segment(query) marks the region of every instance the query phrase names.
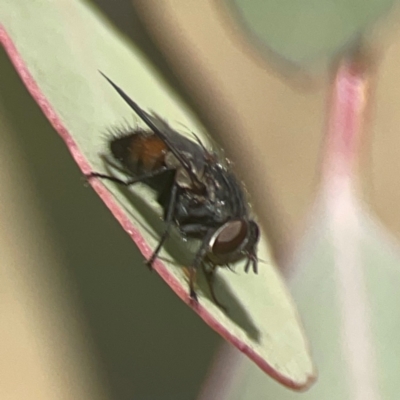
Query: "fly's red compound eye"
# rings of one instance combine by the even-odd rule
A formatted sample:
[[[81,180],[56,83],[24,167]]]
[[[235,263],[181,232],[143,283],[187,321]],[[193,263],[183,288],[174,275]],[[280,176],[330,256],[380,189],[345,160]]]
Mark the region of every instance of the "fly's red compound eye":
[[[248,233],[248,225],[246,221],[240,220],[234,220],[236,221],[231,221],[225,224],[221,229],[217,231],[212,248],[212,252],[216,255],[223,255],[231,253],[240,248],[247,237]]]

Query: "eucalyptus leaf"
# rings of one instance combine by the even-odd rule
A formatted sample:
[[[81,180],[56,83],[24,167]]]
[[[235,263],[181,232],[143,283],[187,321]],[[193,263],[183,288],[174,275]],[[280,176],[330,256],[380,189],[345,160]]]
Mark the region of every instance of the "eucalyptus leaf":
[[[141,124],[98,71],[102,71],[121,87],[144,109],[157,112],[175,128],[189,135],[192,130],[207,144],[207,136],[201,125],[134,45],[123,38],[93,9],[79,1],[49,1],[3,0],[0,6],[1,25],[0,39],[26,86],[53,126],[60,134],[83,172],[109,172],[102,156],[107,153],[107,132],[110,126]],[[282,383],[295,389],[304,388],[313,381],[315,372],[295,307],[271,259],[267,238],[263,235],[259,248],[259,258],[265,261],[259,265],[259,275],[245,274],[242,265],[234,266],[235,272],[220,268],[217,274],[215,288],[221,300],[230,310],[226,314],[211,301],[205,281],[200,279],[198,288],[199,306],[194,308],[209,325],[250,357],[265,371]],[[144,255],[148,257],[156,245],[162,227],[161,212],[152,193],[141,185],[126,191],[112,183],[94,181],[93,186]],[[162,261],[155,263],[155,269],[184,301],[189,302],[187,276],[183,267],[186,245],[174,234],[173,240],[161,254]],[[143,264],[132,268],[145,268]]]

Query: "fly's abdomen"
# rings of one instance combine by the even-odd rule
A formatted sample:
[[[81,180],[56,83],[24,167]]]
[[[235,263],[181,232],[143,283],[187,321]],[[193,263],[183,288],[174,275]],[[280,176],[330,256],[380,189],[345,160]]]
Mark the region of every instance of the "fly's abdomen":
[[[129,134],[115,138],[110,145],[111,151],[114,157],[134,176],[138,176],[156,171],[165,165],[165,157],[167,153],[167,147],[164,141],[154,134],[144,131],[136,131]]]

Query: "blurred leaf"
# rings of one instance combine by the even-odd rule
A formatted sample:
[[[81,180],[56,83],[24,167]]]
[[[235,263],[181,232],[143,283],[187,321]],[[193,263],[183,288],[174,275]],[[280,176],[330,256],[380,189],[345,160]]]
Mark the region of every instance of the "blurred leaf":
[[[229,0],[233,13],[258,45],[266,51],[272,51],[279,57],[298,65],[306,66],[316,59],[333,57],[357,40],[381,15],[388,11],[394,0],[291,0]]]
[[[0,7],[3,28],[0,32],[0,39],[26,86],[49,120],[65,141],[78,164],[84,172],[106,170],[99,155],[107,151],[107,144],[103,134],[110,125],[132,120],[131,111],[97,71],[102,70],[118,84],[144,108],[156,111],[179,129],[178,122],[197,133],[203,140],[207,140],[199,124],[162,81],[137,49],[126,43],[94,12],[79,2],[32,2],[5,0]],[[210,299],[204,284],[200,281],[198,314],[213,328],[247,354],[263,369],[281,382],[294,388],[302,388],[310,383],[314,373],[307,346],[295,309],[286,289],[271,262],[268,244],[264,238],[260,245],[259,256],[267,263],[259,265],[260,275],[245,274],[240,266],[236,273],[221,269],[218,273],[216,287],[222,301],[229,309],[229,315],[224,314]],[[149,257],[156,244],[162,226],[160,222],[161,211],[146,188],[135,187],[134,191],[126,193],[114,184],[94,182],[94,187],[126,231],[133,238],[145,257]],[[188,302],[187,279],[183,269],[173,261],[155,264],[155,269],[181,298]],[[170,260],[173,254],[180,256],[182,243],[176,240],[161,256]]]

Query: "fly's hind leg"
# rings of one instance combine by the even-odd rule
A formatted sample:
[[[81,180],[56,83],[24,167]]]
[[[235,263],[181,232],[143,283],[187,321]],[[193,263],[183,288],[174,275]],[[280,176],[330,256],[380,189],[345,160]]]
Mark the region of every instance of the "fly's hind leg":
[[[127,180],[123,180],[113,176],[95,172],[92,172],[84,177],[88,180],[94,178],[98,178],[111,181],[120,185],[125,186],[129,186],[141,182],[145,180],[162,174],[166,172],[172,170],[164,166],[163,167],[137,177],[132,178]]]
[[[177,191],[178,187],[175,182],[172,187],[171,192],[170,202],[165,216],[165,220],[166,226],[164,231],[160,238],[156,248],[150,258],[146,261],[146,265],[152,270],[152,265],[166,240],[168,236],[170,228],[173,222],[176,203]],[[86,179],[98,178],[108,180],[123,186],[129,186],[134,184],[145,180],[165,173],[174,170],[165,166],[158,169],[141,175],[137,177],[133,177],[125,181],[113,176],[95,172],[86,175]]]

